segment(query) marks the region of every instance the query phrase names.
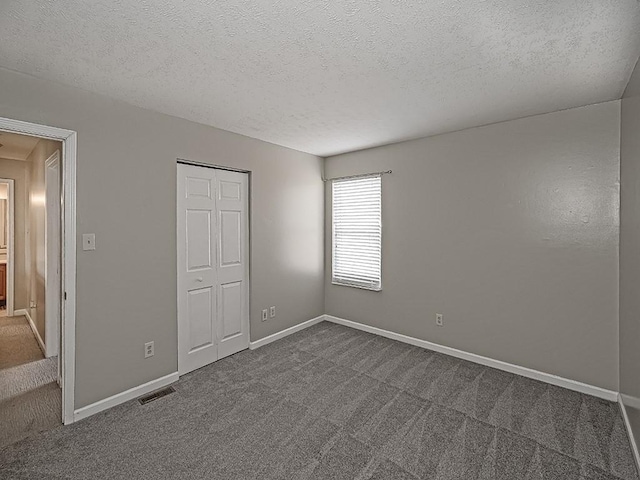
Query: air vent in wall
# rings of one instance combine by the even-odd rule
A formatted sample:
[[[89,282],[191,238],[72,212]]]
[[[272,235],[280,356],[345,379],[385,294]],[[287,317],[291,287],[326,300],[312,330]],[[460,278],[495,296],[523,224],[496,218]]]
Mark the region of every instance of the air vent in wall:
[[[160,390],[158,390],[147,395],[139,398],[138,400],[141,405],[143,405],[158,399],[175,392],[175,389],[172,387],[167,387]]]

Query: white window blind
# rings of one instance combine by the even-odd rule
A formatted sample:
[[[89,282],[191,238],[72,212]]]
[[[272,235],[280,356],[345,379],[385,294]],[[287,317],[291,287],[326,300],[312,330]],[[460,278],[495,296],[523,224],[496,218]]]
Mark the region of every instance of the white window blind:
[[[332,187],[333,236],[332,283],[374,290],[381,290],[381,175],[351,179],[333,180]]]

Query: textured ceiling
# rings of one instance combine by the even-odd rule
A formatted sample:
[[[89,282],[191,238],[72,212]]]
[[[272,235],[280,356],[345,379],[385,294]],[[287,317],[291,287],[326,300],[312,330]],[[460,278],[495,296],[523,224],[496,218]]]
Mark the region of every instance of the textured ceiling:
[[[39,140],[37,137],[23,135],[0,131],[0,158],[6,159],[26,161],[29,156],[35,147]]]
[[[137,105],[315,154],[326,155],[530,115],[620,98],[640,49],[640,3],[636,0],[383,0],[333,1],[287,0],[225,1],[205,0],[1,0],[0,5],[0,66],[97,92]]]

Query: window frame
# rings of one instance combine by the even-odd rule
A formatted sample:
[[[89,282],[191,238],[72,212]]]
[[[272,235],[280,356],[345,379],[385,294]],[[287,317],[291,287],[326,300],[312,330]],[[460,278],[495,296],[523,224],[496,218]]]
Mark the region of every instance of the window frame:
[[[383,287],[382,276],[382,245],[383,241],[382,202],[382,174],[373,174],[354,177],[340,178],[333,179],[331,182],[331,275],[331,285],[355,288],[368,291],[377,292],[381,292]],[[353,181],[376,177],[380,179],[379,188],[380,209],[379,218],[379,268],[378,283],[370,286],[365,284],[352,283],[347,281],[342,281],[336,278],[335,273],[336,251],[336,245],[335,198],[334,194],[335,184],[349,181]]]

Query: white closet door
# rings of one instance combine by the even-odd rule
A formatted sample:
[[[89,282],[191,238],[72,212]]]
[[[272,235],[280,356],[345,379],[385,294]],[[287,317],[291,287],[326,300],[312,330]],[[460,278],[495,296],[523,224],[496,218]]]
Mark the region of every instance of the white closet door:
[[[178,216],[177,220],[178,242],[178,370],[181,375],[206,365],[220,358],[248,348],[249,338],[248,280],[248,178],[246,174],[195,166],[178,164]]]
[[[219,170],[216,173],[217,190],[216,205],[218,232],[217,261],[218,283],[218,323],[219,357],[222,358],[247,348],[249,344],[248,249],[248,175],[243,173]]]
[[[178,213],[177,217],[178,241],[178,333],[179,374],[184,374],[215,361],[218,357],[216,336],[216,292],[217,278],[215,264],[215,171],[211,169],[178,164]]]

